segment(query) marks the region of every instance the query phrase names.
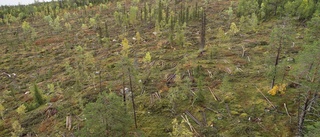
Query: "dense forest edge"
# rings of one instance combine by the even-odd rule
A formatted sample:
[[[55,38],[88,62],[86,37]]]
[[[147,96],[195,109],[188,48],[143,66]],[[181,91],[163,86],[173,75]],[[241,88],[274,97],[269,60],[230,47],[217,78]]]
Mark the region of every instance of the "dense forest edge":
[[[205,137],[220,136],[224,137],[255,136],[283,136],[316,137],[320,135],[320,38],[320,2],[315,0],[148,0],[60,0],[48,2],[38,2],[28,5],[0,6],[0,136],[26,137],[37,136],[55,136],[59,137],[74,136],[92,137],[105,136],[194,136]]]

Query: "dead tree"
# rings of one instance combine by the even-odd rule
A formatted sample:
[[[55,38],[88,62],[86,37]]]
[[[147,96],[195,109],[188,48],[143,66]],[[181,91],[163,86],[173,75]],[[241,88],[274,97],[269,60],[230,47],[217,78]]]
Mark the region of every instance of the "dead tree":
[[[205,35],[206,31],[205,33],[206,27],[206,15],[205,10],[203,10],[202,17],[201,30],[201,34],[200,39],[201,37],[200,50],[201,55],[205,47]]]
[[[70,131],[72,127],[72,116],[68,114],[66,117],[66,129],[68,129]]]
[[[308,94],[305,100],[301,111],[299,111],[298,120],[298,136],[302,137],[303,136],[303,132],[304,124],[305,120],[310,108],[311,108],[314,103],[318,97],[318,96],[317,92],[314,92],[308,91]]]
[[[282,45],[282,38],[281,36],[279,43],[279,45],[277,49],[277,53],[275,62],[274,67],[274,72],[271,85],[271,88],[273,88],[275,83],[277,71],[277,67],[279,63],[279,61]]]
[[[133,85],[132,87],[131,73],[130,68],[128,68],[129,76],[129,78],[130,90],[132,94],[131,94],[133,109],[134,116],[135,128],[139,127],[137,125],[136,113],[136,111],[134,99],[133,87],[132,89]]]
[[[302,137],[303,135],[303,133],[304,123],[308,113],[310,113],[311,109],[317,103],[315,103],[318,98],[319,94],[319,91],[320,85],[318,84],[313,88],[307,87],[308,89],[308,91],[302,107],[301,112],[299,107],[298,114],[298,131],[297,135]],[[310,67],[308,71],[309,74],[312,74],[308,79],[307,81],[311,84],[313,85],[313,84],[319,83],[319,76],[320,62],[318,62],[315,66],[313,74],[311,71],[314,64],[315,63],[311,63]]]
[[[122,95],[123,93],[123,100],[125,108],[126,108],[126,94],[125,90],[126,92],[125,83],[125,76],[123,72],[122,84],[123,86],[122,93],[123,91]]]

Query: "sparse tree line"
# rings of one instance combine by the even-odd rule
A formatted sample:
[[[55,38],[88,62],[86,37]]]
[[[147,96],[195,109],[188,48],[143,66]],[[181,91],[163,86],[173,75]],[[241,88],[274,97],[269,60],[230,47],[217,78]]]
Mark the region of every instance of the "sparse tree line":
[[[34,4],[27,5],[7,6],[1,6],[0,9],[0,24],[5,24],[14,23],[18,21],[19,21],[23,22],[26,18],[31,17],[31,18],[35,17],[40,14],[45,15],[51,15],[55,18],[58,13],[60,10],[69,9],[75,9],[79,7],[84,7],[89,6],[95,4],[95,5],[102,4],[109,2],[109,0],[61,0],[48,2],[44,2],[38,1],[36,0]]]
[[[249,16],[253,14],[253,13],[257,15],[260,20],[267,20],[272,18],[273,17],[284,17],[282,16],[296,17],[301,21],[305,21],[311,18],[315,13],[318,14],[320,13],[319,8],[320,10],[320,4],[318,0],[240,0],[238,6],[238,14],[237,14],[239,17],[244,16]]]

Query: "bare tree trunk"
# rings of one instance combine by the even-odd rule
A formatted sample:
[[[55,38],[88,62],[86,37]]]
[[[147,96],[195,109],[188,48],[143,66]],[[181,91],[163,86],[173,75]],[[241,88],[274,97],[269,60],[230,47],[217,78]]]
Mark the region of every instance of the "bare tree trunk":
[[[308,111],[310,111],[309,109],[312,107],[313,103],[318,97],[318,96],[317,92],[314,92],[313,95],[311,91],[308,91],[308,95],[303,105],[302,111],[303,112],[299,113],[298,126],[298,136],[301,136],[302,137],[303,135],[304,122]],[[310,97],[311,95],[311,99]]]
[[[307,97],[304,104],[302,111],[299,115],[298,126],[298,136],[302,136],[301,137],[303,136],[303,126],[306,114],[307,114],[307,109],[309,105],[309,97]],[[310,92],[309,90],[308,95]]]
[[[70,131],[72,127],[72,116],[68,115],[66,117],[66,128]]]
[[[123,72],[123,80],[122,78],[123,84],[122,82],[123,88],[123,92],[122,90],[123,94],[122,92],[123,96],[123,100],[125,108],[126,110],[126,99],[125,86],[125,75]]]
[[[310,81],[312,82],[312,83],[316,81],[316,78],[318,74],[317,75],[320,65],[320,64],[319,62],[316,66],[313,76]]]
[[[282,46],[282,37],[281,37],[279,42],[279,46],[277,50],[277,54],[274,67],[275,67],[274,70],[274,74],[271,85],[271,89],[274,87],[276,78],[277,70],[277,66],[279,62],[280,55]]]
[[[205,37],[206,23],[206,16],[205,9],[202,14],[202,18],[201,31],[201,36],[200,51],[202,52],[204,50],[205,46]]]
[[[132,97],[131,95],[132,99],[132,103],[133,107],[134,115],[135,128],[139,127],[137,125],[136,112],[134,98],[134,94],[132,86],[131,73],[130,68],[128,68],[129,75],[130,89],[131,93]]]
[[[100,84],[99,82],[100,89],[100,93],[102,93],[102,84],[101,75],[102,71],[99,71],[99,80]]]
[[[303,132],[304,124],[305,119],[308,112],[314,104],[314,103],[318,97],[318,88],[315,88],[316,90],[312,92],[312,91],[309,90],[307,93],[307,96],[305,101],[303,105],[302,112],[298,111],[299,116],[298,121],[298,136],[303,136]],[[316,79],[315,79],[318,74],[317,75],[318,71],[320,65],[318,63],[315,68],[315,72],[313,74],[311,80],[310,78],[310,83],[315,83]],[[309,74],[311,71],[312,67],[314,64],[315,63],[311,63],[309,70]],[[318,86],[319,88],[319,85]]]

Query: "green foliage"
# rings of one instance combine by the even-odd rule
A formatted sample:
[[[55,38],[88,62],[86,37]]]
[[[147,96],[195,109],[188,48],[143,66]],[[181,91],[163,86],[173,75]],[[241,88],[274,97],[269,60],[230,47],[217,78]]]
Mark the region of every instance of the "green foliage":
[[[136,32],[136,36],[135,36],[138,44],[141,44],[139,43],[143,40],[142,39],[139,32]]]
[[[159,22],[155,22],[155,30],[154,31],[158,33],[161,31],[161,26]]]
[[[295,79],[299,80],[299,82],[305,84],[303,85],[309,86],[310,90],[316,90],[319,86],[320,79],[318,78],[320,74],[320,69],[318,68],[320,63],[320,55],[319,57],[320,51],[320,45],[319,47],[320,41],[315,41],[315,42],[309,45],[305,45],[303,51],[299,53],[299,55],[297,59],[297,63],[300,65],[295,69],[295,76],[297,76],[297,78]]]
[[[16,111],[17,113],[21,115],[25,114],[26,110],[26,106],[23,104],[17,108]]]
[[[102,2],[99,6],[99,11],[101,12],[109,7],[105,4],[102,4]]]
[[[49,23],[49,26],[53,21],[53,20],[49,14],[48,16],[44,16],[44,20]]]
[[[193,101],[194,104],[198,105],[202,105],[205,101],[205,97],[204,97],[202,89],[200,89],[200,90],[196,92],[196,96],[194,100]]]
[[[230,33],[233,35],[237,34],[239,31],[239,30],[234,22],[232,22],[230,28]]]
[[[123,55],[123,56],[128,57],[130,47],[129,44],[128,40],[125,38],[124,38],[121,43],[122,45],[122,51],[121,51]]]
[[[120,0],[118,3],[117,1],[117,10],[122,10],[122,4]]]
[[[133,0],[132,2],[136,4],[137,4],[141,1],[139,0]]]
[[[18,19],[16,16],[9,14],[6,15],[7,21],[7,25],[10,25],[10,23],[15,23],[19,20]]]
[[[33,87],[33,94],[36,105],[38,105],[39,106],[44,104],[45,103],[45,99],[43,97],[42,93],[36,84],[34,84]]]
[[[301,2],[295,1],[288,1],[284,6],[284,10],[286,13],[287,14],[293,16],[296,14],[297,9],[299,6]]]
[[[272,77],[272,86],[274,86],[275,85],[277,80],[283,81],[282,79],[285,72],[285,70],[286,62],[283,61],[282,62],[280,57],[283,56],[283,51],[287,51],[289,49],[289,45],[292,45],[293,38],[294,32],[295,32],[290,23],[288,20],[284,19],[282,25],[275,26],[271,33],[270,38],[271,43],[270,44],[270,53],[272,53],[268,61],[269,64],[273,66],[271,67],[270,68],[270,72],[271,72],[269,76]],[[279,84],[281,83],[276,83]]]
[[[163,5],[161,0],[159,0],[158,3],[158,7],[157,14],[158,12],[157,17],[157,22],[160,23],[161,22],[163,17],[162,16],[163,12],[162,11]],[[182,12],[182,9],[181,10]]]
[[[229,8],[227,11],[228,17],[229,15],[229,20],[232,20],[234,18],[234,14],[233,9],[234,8],[230,7]]]
[[[175,88],[170,88],[168,92],[170,93],[167,96],[167,97],[169,100],[172,110],[174,110],[178,108],[177,105],[178,105],[177,102],[186,100],[187,98],[188,100],[188,97],[186,92],[179,89],[178,87],[173,87]]]
[[[174,25],[176,25],[175,27],[177,31],[175,35],[175,41],[177,45],[182,46],[184,47],[186,42],[185,33],[186,27],[186,23],[183,23],[182,27],[178,22]]]
[[[36,40],[35,39],[37,35],[37,33],[36,33],[34,28],[30,26],[31,25],[27,22],[25,20],[22,24],[22,26],[23,32],[25,36],[31,38],[32,40]],[[31,32],[31,36],[30,34]]]
[[[85,137],[110,136],[128,136],[128,132],[129,132],[133,122],[132,121],[132,116],[125,112],[125,107],[123,104],[122,98],[118,96],[114,93],[112,92],[108,94],[104,92],[98,96],[98,98],[96,102],[87,104],[83,112],[84,113],[84,117],[86,118],[84,127],[76,133],[78,135],[76,136]]]
[[[25,13],[21,12],[20,14],[19,12],[18,18],[21,20],[23,20],[27,17]]]
[[[51,28],[52,26],[55,31],[59,31],[63,29],[62,28],[60,24],[60,20],[61,20],[59,16],[57,16],[51,24]]]
[[[3,23],[7,25],[11,25],[10,24],[8,16],[5,16],[3,19]]]
[[[266,15],[267,10],[266,12],[266,7],[265,3],[261,3],[260,10],[260,14],[257,15],[260,15],[260,19],[263,20],[265,20],[267,16],[266,17],[267,13]]]
[[[68,12],[65,12],[63,15],[63,19],[66,20],[68,20],[71,16],[72,15]]]
[[[216,36],[219,40],[219,42],[224,42],[229,40],[230,38],[227,34],[223,29],[221,26],[220,28],[218,28],[217,36]]]
[[[303,135],[306,137],[318,137],[320,134],[320,122],[318,121],[319,122],[315,122],[314,125],[310,125],[306,127],[307,132],[305,132],[307,133]]]
[[[143,59],[144,62],[146,63],[150,63],[151,61],[151,57],[150,52],[149,53],[148,51]]]
[[[129,22],[132,24],[136,24],[137,22],[137,17],[138,7],[136,6],[131,6],[129,12]]]
[[[282,24],[284,25],[279,25],[273,28],[273,29],[270,36],[271,42],[274,49],[278,49],[274,47],[282,46],[287,47],[290,45],[292,45],[293,37],[295,30],[292,28],[290,20],[284,19]]]
[[[249,21],[251,27],[251,31],[252,30],[256,32],[258,27],[258,18],[255,13],[252,13],[251,17]]]
[[[245,16],[253,14],[251,13],[256,13],[259,17],[259,19],[264,20],[269,19],[274,16],[281,16],[286,15],[295,16],[299,18],[301,20],[310,19],[317,9],[319,4],[318,0],[241,0],[239,1],[238,10],[238,16],[240,16],[244,15]]]
[[[55,88],[54,84],[50,83],[52,84],[47,84],[47,87],[49,91],[49,93],[54,93],[55,92]]]
[[[241,31],[245,31],[247,28],[247,18],[245,16],[241,16],[240,18],[239,27]]]
[[[66,62],[64,66],[65,66],[67,73],[74,78],[76,82],[75,81],[74,88],[72,88],[76,91],[81,91],[82,86],[89,83],[89,81],[93,80],[95,76],[94,73],[91,73],[96,69],[95,66],[95,60],[93,56],[92,52],[90,52],[86,51],[86,47],[84,46],[79,45],[75,47],[75,56],[74,65],[72,68],[69,63],[70,62]]]
[[[12,125],[13,132],[11,132],[12,136],[13,137],[17,137],[21,136],[24,130],[24,128],[22,128],[19,122],[19,120],[18,122],[17,120],[13,122]]]
[[[28,22],[24,21],[22,24],[22,28],[25,33],[29,33],[31,29],[31,27]]]
[[[89,26],[93,28],[97,28],[97,24],[95,18],[90,18],[89,21]]]
[[[65,25],[65,26],[67,30],[67,31],[71,31],[72,28],[70,23],[66,22]]]
[[[189,129],[187,126],[187,122],[184,119],[179,123],[177,119],[175,119],[177,118],[173,119],[172,123],[173,127],[173,130],[170,134],[170,136],[175,137],[188,137],[193,136],[193,134]]]
[[[229,92],[233,90],[233,87],[231,83],[229,82],[231,81],[230,76],[226,74],[223,78],[222,81],[222,85],[220,86],[220,90],[224,92]]]
[[[84,30],[88,29],[88,26],[86,24],[82,24],[81,27],[82,30]]]
[[[48,23],[51,27],[52,28],[56,31],[58,31],[62,30],[62,28],[60,24],[61,19],[60,18],[58,15],[54,20],[53,20],[49,14],[48,16],[44,16],[44,19],[47,23],[48,21]]]
[[[316,6],[314,2],[314,0],[302,0],[301,3],[297,9],[297,13],[296,13],[299,17],[301,19],[305,19],[310,18],[313,14],[315,10],[315,6]]]
[[[82,56],[81,56],[85,70],[93,70],[95,67],[95,59],[92,53],[91,52],[87,52]]]
[[[261,86],[261,91],[265,92],[266,78],[262,76],[267,72],[267,65],[262,59],[271,55],[273,59],[275,52],[267,49],[279,45],[279,38],[291,35],[279,29],[272,32],[278,32],[268,40],[267,36],[278,21],[277,17],[292,17],[303,20],[294,28],[299,31],[299,38],[285,41],[280,63],[284,63],[286,58],[292,57],[298,62],[288,64],[298,72],[287,77],[309,89],[319,89],[316,85],[320,82],[308,83],[314,78],[313,74],[320,73],[315,69],[318,60],[319,50],[319,44],[312,44],[320,37],[319,14],[313,14],[311,21],[312,8],[302,0],[257,0],[239,1],[245,8],[239,9],[233,6],[229,6],[229,1],[220,2],[211,0],[199,1],[163,0],[145,1],[111,1],[115,3],[100,4],[100,13],[98,0],[66,0],[70,7],[74,5],[83,7],[69,11],[65,9],[57,8],[57,3],[34,4],[34,15],[30,16],[28,12],[18,13],[11,9],[5,13],[6,8],[0,8],[0,23],[13,25],[11,26],[2,26],[1,51],[0,67],[4,72],[20,74],[15,78],[4,75],[0,77],[3,90],[0,112],[5,119],[4,124],[0,124],[1,136],[5,136],[12,131],[10,124],[16,119],[22,119],[21,123],[26,129],[23,133],[31,133],[39,128],[39,117],[44,108],[26,113],[29,115],[9,115],[16,112],[9,107],[18,106],[22,103],[10,101],[29,101],[32,95],[22,95],[17,91],[26,91],[24,85],[40,76],[41,87],[47,86],[45,93],[57,98],[57,91],[63,91],[63,98],[57,102],[60,109],[57,115],[40,124],[49,129],[44,132],[36,132],[40,136],[57,136],[74,132],[64,130],[64,115],[69,112],[73,115],[83,116],[84,121],[77,120],[73,121],[73,129],[80,128],[78,136],[140,136],[130,131],[133,126],[132,122],[125,122],[126,118],[130,119],[132,112],[129,108],[125,114],[121,99],[116,97],[118,101],[108,100],[106,96],[111,95],[100,95],[102,99],[95,101],[100,86],[101,90],[122,88],[122,73],[121,68],[131,67],[131,57],[140,58],[134,65],[137,69],[132,72],[134,89],[148,94],[135,94],[138,100],[137,109],[139,128],[147,132],[147,136],[168,136],[172,129],[171,136],[193,136],[186,122],[178,118],[173,120],[173,118],[187,110],[202,122],[201,111],[205,109],[206,121],[207,125],[199,126],[190,119],[200,136],[279,136],[279,130],[285,133],[292,132],[281,130],[292,128],[288,124],[288,119],[286,115],[275,117],[264,109],[268,104],[256,90],[253,85]],[[175,50],[175,45],[197,44],[200,16],[205,9],[211,18],[210,12],[216,12],[220,9],[225,9],[229,22],[225,24],[225,18],[217,18],[208,20],[207,49],[200,54],[196,51],[196,46]],[[297,116],[293,110],[297,108],[297,98],[289,101],[283,99],[297,97],[297,90],[301,93],[304,89],[295,89],[288,86],[288,94],[270,98],[275,105],[282,105],[285,101],[291,116]],[[21,29],[29,36],[38,33],[40,39],[36,42],[29,42],[30,50],[22,53],[11,55],[5,50],[12,48],[20,48],[25,39],[21,39]],[[93,31],[88,29],[100,25],[99,20],[108,23],[99,33],[102,44],[108,44],[107,48],[99,45]],[[61,16],[60,21],[62,33],[47,34],[43,32],[52,32],[57,15]],[[223,70],[227,68],[234,69],[243,68],[243,73],[229,75],[223,78]],[[34,102],[24,104],[28,111],[40,107],[33,96]],[[37,26],[37,31],[21,28],[24,20],[30,22],[29,26]],[[177,75],[172,81],[163,77],[171,72]],[[246,59],[239,57],[242,49],[234,45],[243,45]],[[315,121],[313,116],[308,118],[306,126],[317,125],[309,121]],[[47,75],[47,69],[52,70],[52,79],[42,77]],[[230,122],[227,110],[229,106],[234,120]],[[149,70],[145,68],[147,63],[157,60]],[[318,125],[315,129],[307,127],[308,133],[317,132]],[[192,69],[198,64],[203,65],[204,69],[196,70]],[[268,131],[256,125],[261,120]],[[147,35],[152,33],[155,23],[157,36]],[[144,24],[140,24],[137,20],[140,16],[144,18]],[[130,41],[124,39],[135,35],[136,40]],[[31,74],[35,68],[39,73],[35,77]],[[16,7],[21,12],[29,6]],[[201,106],[190,106],[192,100]],[[61,90],[54,81],[61,81]],[[124,78],[124,85],[128,86],[129,80]],[[55,122],[52,126],[44,126],[48,123]],[[22,70],[14,69],[20,66],[24,66]],[[150,94],[159,91],[162,95]],[[151,106],[145,103],[152,99]],[[78,105],[81,101],[88,106]],[[166,121],[173,121],[173,127]],[[238,14],[240,18],[235,18],[233,14]],[[212,90],[212,96],[208,90],[209,86]],[[25,16],[34,18],[27,18],[19,22]],[[18,19],[19,24],[11,22]],[[280,27],[288,23],[279,23]],[[243,32],[238,37],[239,29]],[[47,60],[50,62],[42,62],[38,60]],[[80,33],[72,33],[79,29]],[[40,21],[36,19],[43,19],[47,22]],[[258,30],[259,34],[251,33]],[[297,44],[291,47],[293,41]],[[242,10],[240,14],[235,10]],[[93,14],[100,14],[99,18]],[[283,73],[276,73],[281,77]],[[243,93],[250,93],[242,97]],[[217,101],[212,99],[216,95]],[[267,132],[273,130],[278,133]],[[300,58],[295,58],[298,53]],[[183,29],[185,21],[187,25]],[[18,59],[12,60],[13,56]],[[223,102],[228,103],[225,107]]]
[[[118,25],[121,25],[122,21],[122,14],[120,12],[116,11],[113,13],[113,15],[115,20]]]
[[[3,120],[4,116],[5,108],[0,102],[0,114]]]
[[[257,0],[240,0],[238,6],[238,16],[247,16],[257,12],[259,10],[259,6]]]
[[[31,39],[34,40],[36,39],[37,35],[37,34],[34,28],[33,28],[31,32]]]
[[[222,134],[222,136],[240,136],[238,135],[247,136],[260,136],[258,135],[260,134],[256,135],[257,133],[252,132],[258,130],[260,130],[256,127],[258,126],[256,126],[250,123],[239,123],[241,124],[233,125],[229,125],[232,126],[231,130],[226,134]]]
[[[307,22],[308,28],[306,30],[306,40],[308,40],[308,42],[312,42],[320,37],[320,13],[318,14],[314,14],[313,18],[309,21]]]

